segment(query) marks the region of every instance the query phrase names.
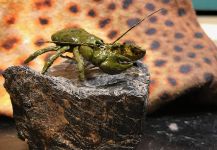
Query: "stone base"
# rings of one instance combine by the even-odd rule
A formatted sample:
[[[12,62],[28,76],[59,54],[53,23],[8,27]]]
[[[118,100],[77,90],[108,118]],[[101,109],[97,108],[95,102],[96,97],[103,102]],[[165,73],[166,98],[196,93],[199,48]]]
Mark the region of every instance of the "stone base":
[[[67,72],[67,68],[71,69],[72,78],[68,79],[64,77],[57,77],[40,74],[26,67],[11,67],[6,70],[3,75],[5,79],[4,85],[11,97],[18,134],[21,139],[28,141],[29,149],[53,149],[57,150],[68,149],[134,149],[141,138],[142,130],[142,124],[144,120],[145,105],[147,101],[148,95],[149,75],[146,68],[140,63],[124,72],[117,75],[110,75],[103,73],[99,70],[95,69],[88,70],[87,81],[80,83],[76,74],[75,64],[70,62],[66,62],[61,64],[58,71],[57,67],[51,70],[50,74],[63,74]]]

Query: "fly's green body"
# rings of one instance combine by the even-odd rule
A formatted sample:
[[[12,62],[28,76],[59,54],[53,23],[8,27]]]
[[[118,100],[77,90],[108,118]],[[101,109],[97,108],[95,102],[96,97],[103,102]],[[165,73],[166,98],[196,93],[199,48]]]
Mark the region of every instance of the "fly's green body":
[[[31,55],[26,59],[24,63],[27,63],[31,61],[39,55],[49,51],[56,51],[56,54],[52,55],[45,64],[42,73],[45,73],[47,70],[59,56],[62,56],[66,52],[72,52],[74,57],[70,59],[75,59],[78,65],[79,75],[80,79],[83,80],[85,79],[84,72],[84,59],[90,62],[97,67],[98,67],[104,72],[110,74],[117,74],[131,67],[135,61],[142,58],[145,54],[145,50],[144,50],[137,46],[129,44],[112,44],[104,43],[102,39],[94,35],[89,33],[83,29],[71,28],[65,29],[59,31],[55,33],[51,36],[52,42],[57,45],[54,47],[48,47],[44,49],[37,51]]]
[[[71,44],[76,44],[87,43],[95,45],[98,44],[103,44],[103,40],[98,37],[94,35],[89,33],[83,29],[79,28],[66,28],[68,29],[63,29],[55,33],[51,36],[52,41],[55,41],[60,43],[65,42],[67,42]]]
[[[50,42],[56,44],[56,46],[50,47],[45,48],[37,51],[28,57],[23,63],[28,63],[34,59],[38,56],[49,51],[56,51],[56,53],[50,57],[48,61],[47,61],[44,66],[42,71],[43,75],[47,70],[53,63],[58,57],[62,57],[76,60],[78,68],[80,81],[85,79],[84,70],[84,59],[88,61],[97,67],[98,67],[104,72],[110,74],[117,74],[133,66],[134,62],[144,57],[146,51],[139,47],[135,45],[129,44],[120,44],[116,42],[120,39],[136,26],[155,13],[163,9],[160,9],[146,16],[130,28],[119,37],[112,43],[104,43],[102,39],[94,35],[89,33],[83,29],[75,28],[63,29],[55,33],[51,37],[52,41]],[[68,57],[62,55],[66,52],[70,52],[73,53],[73,58]]]

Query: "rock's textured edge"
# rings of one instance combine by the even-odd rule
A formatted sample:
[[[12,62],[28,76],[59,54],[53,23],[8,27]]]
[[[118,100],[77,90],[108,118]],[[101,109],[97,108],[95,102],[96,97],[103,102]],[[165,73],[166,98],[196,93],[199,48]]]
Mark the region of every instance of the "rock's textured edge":
[[[79,90],[71,84],[70,80],[64,78],[44,76],[41,78],[42,75],[26,67],[10,67],[3,74],[6,79],[5,86],[11,97],[14,109],[14,116],[16,121],[18,132],[20,137],[29,141],[30,149],[44,148],[51,144],[54,146],[48,148],[62,149],[61,148],[67,149],[88,148],[111,149],[112,145],[118,149],[122,147],[122,149],[132,149],[140,139],[141,130],[137,126],[135,129],[127,125],[126,128],[120,126],[124,123],[129,124],[134,123],[138,125],[132,118],[127,120],[120,120],[125,117],[127,113],[131,115],[135,113],[137,114],[130,117],[136,117],[141,124],[141,120],[144,116],[144,102],[147,100],[148,92],[148,82],[144,85],[145,89],[139,89],[140,93],[135,93],[132,95],[133,90],[128,88],[128,93],[122,89],[118,94],[116,89],[112,93],[102,89],[97,89],[99,95],[96,97],[102,97],[107,100],[106,103],[99,100],[98,103],[102,106],[92,105],[93,101],[91,100],[88,107],[95,106],[90,110],[95,113],[99,112],[93,108],[97,106],[99,110],[102,107],[107,109],[109,105],[116,109],[116,112],[125,112],[125,114],[120,114],[121,118],[110,120],[105,124],[105,126],[115,125],[120,133],[116,134],[113,130],[103,131],[101,126],[91,126],[91,130],[86,126],[82,127],[86,133],[79,137],[84,137],[87,139],[79,141],[76,146],[77,139],[72,139],[71,135],[65,131],[72,131],[71,121],[77,117],[72,118],[72,109],[68,108],[72,106],[72,103],[68,100],[78,100],[85,99],[86,101],[91,99],[91,91],[94,92],[96,89],[85,92],[85,88],[78,87],[82,89]],[[117,109],[119,104],[123,104],[123,96],[126,98],[126,95],[134,99],[138,98],[138,104],[130,104],[134,110],[143,110],[139,112],[131,112],[124,109]],[[105,114],[101,113],[107,111],[101,110],[98,115],[94,114],[101,122],[105,119]],[[120,99],[111,102],[111,94]],[[88,122],[88,118],[87,114],[83,114],[83,119]],[[64,98],[59,99],[58,91],[63,94]],[[36,140],[35,135],[45,139],[41,140]],[[42,94],[47,92],[51,93],[53,94],[48,94],[46,98]],[[35,91],[31,91],[31,89],[37,89],[38,93],[34,96]],[[106,140],[102,140],[101,134],[105,135]],[[119,100],[122,100],[122,103],[113,103]],[[77,121],[81,126],[86,124],[78,121]],[[25,76],[25,80],[20,80],[24,74]],[[55,140],[51,138],[51,135],[56,136]],[[115,135],[114,139],[110,134],[111,132]],[[146,74],[144,74],[146,81],[148,81]],[[35,83],[29,86],[28,83]],[[47,86],[39,86],[43,84]],[[47,89],[51,89],[51,91],[47,91]],[[126,102],[130,102],[128,98]],[[58,134],[60,133],[64,133],[64,135]],[[77,146],[81,143],[81,147]],[[134,86],[132,81],[131,86]],[[38,116],[42,116],[39,119]],[[51,131],[47,129],[52,129]],[[46,102],[43,101],[46,99]]]

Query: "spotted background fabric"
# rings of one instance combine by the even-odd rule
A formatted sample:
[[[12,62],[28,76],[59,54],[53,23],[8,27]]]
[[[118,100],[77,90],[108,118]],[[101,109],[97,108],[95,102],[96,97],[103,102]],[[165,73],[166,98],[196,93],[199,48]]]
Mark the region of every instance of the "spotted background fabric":
[[[190,0],[118,0],[63,0],[30,0],[26,1],[20,0],[0,0],[0,56],[1,60],[0,69],[2,73],[8,67],[14,65],[22,65],[25,58],[36,50],[46,47],[51,44],[44,44],[43,41],[50,40],[50,36],[56,31],[64,28],[73,27],[80,27],[100,37],[106,42],[111,42],[130,27],[140,20],[144,16],[160,8],[165,8],[161,12],[152,16],[121,39],[120,42],[125,42],[134,43],[146,49],[147,53],[144,59],[144,63],[148,65],[151,74],[150,95],[148,105],[148,111],[153,112],[163,105],[185,93],[195,87],[199,88],[205,86],[213,90],[207,90],[208,94],[215,95],[215,90],[217,71],[217,56],[216,47],[203,31],[198,23]],[[0,114],[10,116],[12,116],[12,109],[9,96],[3,87],[4,77],[0,76]],[[44,62],[48,58],[50,54],[44,54],[28,65],[38,71],[42,69]],[[62,60],[58,59],[57,63]]]

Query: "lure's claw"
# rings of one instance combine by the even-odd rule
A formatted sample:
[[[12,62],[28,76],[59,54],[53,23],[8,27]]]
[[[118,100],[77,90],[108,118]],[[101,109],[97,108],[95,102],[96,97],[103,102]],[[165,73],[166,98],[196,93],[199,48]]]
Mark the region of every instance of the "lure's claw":
[[[133,62],[128,58],[124,56],[120,55],[111,55],[113,56],[109,56],[100,66],[100,69],[104,70],[102,71],[109,74],[116,74],[120,73],[125,70],[133,66]]]

